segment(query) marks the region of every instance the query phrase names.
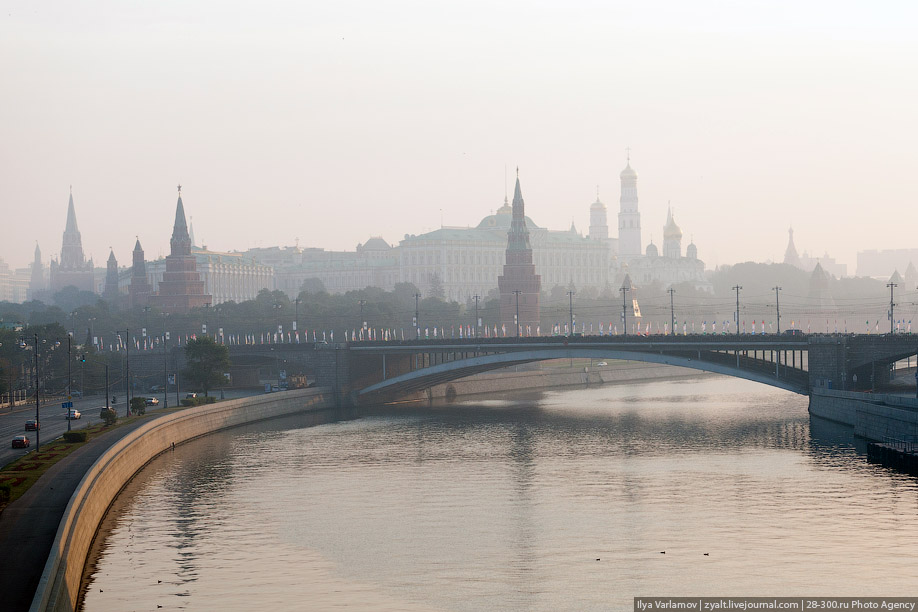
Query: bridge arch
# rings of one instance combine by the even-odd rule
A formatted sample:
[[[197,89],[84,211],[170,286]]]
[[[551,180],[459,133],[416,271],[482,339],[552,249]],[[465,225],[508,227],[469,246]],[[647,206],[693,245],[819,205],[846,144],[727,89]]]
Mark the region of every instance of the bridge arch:
[[[380,381],[356,391],[357,396],[363,398],[376,394],[392,394],[412,392],[479,373],[521,364],[554,359],[587,358],[602,360],[624,360],[663,364],[732,376],[806,395],[808,391],[805,383],[781,378],[771,374],[744,369],[696,358],[655,353],[597,348],[559,347],[554,349],[525,350],[483,355],[437,364]]]

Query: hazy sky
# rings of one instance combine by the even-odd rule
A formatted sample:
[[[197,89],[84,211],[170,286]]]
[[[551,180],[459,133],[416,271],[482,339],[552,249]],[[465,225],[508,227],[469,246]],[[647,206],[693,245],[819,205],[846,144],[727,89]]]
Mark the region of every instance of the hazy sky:
[[[20,1],[0,0],[0,201],[3,223],[0,256],[16,268],[28,264],[38,239],[45,259],[59,252],[71,183],[85,251],[103,265],[111,245],[121,265],[128,265],[136,234],[150,259],[168,252],[178,182],[199,243],[218,251],[280,244],[350,249],[375,234],[391,242],[444,225],[473,226],[503,201],[505,169],[518,166],[528,213],[542,227],[589,229],[589,206],[597,194],[609,206],[611,233],[616,236],[619,180],[627,146],[637,173],[644,239],[660,242],[669,200],[687,241],[693,237],[707,265],[782,258],[791,224],[799,252],[833,255],[853,270],[858,249],[913,247],[918,199],[918,3],[885,1],[715,0],[552,2],[533,0],[393,1]]]

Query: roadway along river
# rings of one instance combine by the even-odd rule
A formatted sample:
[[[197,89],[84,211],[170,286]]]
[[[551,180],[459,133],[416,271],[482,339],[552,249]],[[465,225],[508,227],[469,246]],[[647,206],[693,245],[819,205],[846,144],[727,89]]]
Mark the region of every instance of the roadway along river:
[[[180,447],[152,463],[122,493],[104,525],[88,574],[84,608],[89,612],[170,609],[238,611],[261,610],[631,610],[633,596],[899,596],[916,594],[915,563],[918,551],[918,487],[914,478],[868,464],[848,429],[808,417],[806,398],[737,379],[711,378],[585,388],[463,402],[436,408],[385,407],[355,420],[302,429],[295,418],[221,433]]]

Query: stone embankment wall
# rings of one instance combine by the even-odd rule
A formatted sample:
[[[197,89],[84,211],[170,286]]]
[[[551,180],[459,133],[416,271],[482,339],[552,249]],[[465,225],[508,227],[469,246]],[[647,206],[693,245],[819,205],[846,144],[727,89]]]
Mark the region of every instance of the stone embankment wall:
[[[577,370],[553,370],[549,369],[517,371],[510,368],[498,372],[481,374],[431,387],[428,398],[435,399],[518,390],[530,390],[579,385],[640,381],[681,377],[697,377],[709,374],[696,370],[658,364],[610,362],[614,364],[606,367],[581,368]]]
[[[902,440],[918,435],[918,399],[897,395],[864,393],[815,389],[811,393],[809,411],[813,415],[852,426],[856,435],[875,441],[884,441],[887,437]]]
[[[232,400],[188,409],[159,417],[121,439],[103,454],[87,472],[75,491],[65,511],[30,610],[34,612],[74,610],[77,603],[84,564],[96,532],[107,510],[117,495],[136,473],[150,461],[176,444],[220,430],[248,423],[299,413],[315,413],[317,420],[334,406],[329,390],[313,388]]]

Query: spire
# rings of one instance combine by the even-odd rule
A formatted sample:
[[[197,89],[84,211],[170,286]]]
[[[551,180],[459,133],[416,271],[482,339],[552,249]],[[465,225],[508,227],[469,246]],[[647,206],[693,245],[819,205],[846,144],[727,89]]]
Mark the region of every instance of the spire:
[[[36,244],[34,254],[34,262],[35,262],[39,264],[41,263],[41,253],[38,242],[36,240]]]
[[[531,250],[529,239],[529,233],[525,216],[524,201],[521,192],[519,176],[519,170],[517,167],[517,174],[512,205],[512,218],[510,228],[508,234],[508,250],[522,251],[525,250]]]
[[[112,247],[110,247],[110,255],[107,261],[107,262],[110,266],[114,262],[116,266],[117,265],[117,261],[114,255]]]
[[[193,226],[193,216],[189,218],[189,236],[191,243],[192,247],[196,245]]]
[[[75,209],[72,194],[72,186],[71,189],[68,206],[67,218],[65,232],[70,233],[79,233],[75,212]]]
[[[139,241],[139,237],[137,237],[135,244],[134,251],[142,251],[142,249],[141,245]]]
[[[175,219],[172,237],[170,241],[172,255],[191,255],[191,240],[189,235],[183,203],[181,195],[181,184],[178,188],[179,193],[176,208]]]
[[[788,245],[784,257],[784,263],[797,267],[800,267],[800,260],[794,244],[792,227],[788,229],[789,235]]]

